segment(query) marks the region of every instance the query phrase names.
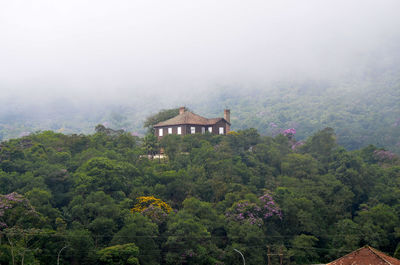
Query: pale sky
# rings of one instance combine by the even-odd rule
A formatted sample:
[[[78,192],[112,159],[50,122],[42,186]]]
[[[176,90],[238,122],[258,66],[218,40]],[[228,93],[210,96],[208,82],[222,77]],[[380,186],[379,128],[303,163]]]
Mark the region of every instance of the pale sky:
[[[35,100],[43,98],[62,97],[94,99],[127,100],[146,94],[160,93],[172,97],[182,94],[189,95],[194,91],[213,89],[219,86],[263,84],[275,80],[308,79],[333,79],[361,69],[368,64],[389,64],[400,57],[400,0],[394,0],[259,0],[199,0],[195,1],[185,0],[65,0],[2,0],[0,4],[0,99],[11,96]]]

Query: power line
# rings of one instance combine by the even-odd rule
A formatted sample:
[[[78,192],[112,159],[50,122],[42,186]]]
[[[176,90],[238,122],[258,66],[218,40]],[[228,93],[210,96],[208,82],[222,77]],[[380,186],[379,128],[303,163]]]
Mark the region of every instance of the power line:
[[[97,238],[111,237],[116,238],[165,238],[177,236],[182,236],[184,235],[180,234],[156,235],[115,235],[99,234],[95,235],[91,234],[90,237]],[[75,235],[55,234],[58,232],[40,232],[36,233],[16,232],[8,232],[0,231],[0,234],[7,235],[5,234],[22,235],[29,235],[33,236],[38,235],[58,237],[83,237],[85,236]],[[237,238],[244,238],[241,236],[208,235],[210,236],[183,236],[184,238],[192,239],[201,238],[199,239],[208,238],[224,238],[228,239]],[[271,238],[292,238],[300,234],[294,234],[292,235],[284,235],[262,236],[250,236],[250,238],[266,239]],[[318,235],[312,235],[318,237],[343,237],[343,235],[331,234],[322,234]],[[358,234],[352,234],[346,233],[346,235],[360,235]],[[67,230],[70,231],[82,231],[80,230]],[[85,231],[90,231],[88,230],[82,230]]]

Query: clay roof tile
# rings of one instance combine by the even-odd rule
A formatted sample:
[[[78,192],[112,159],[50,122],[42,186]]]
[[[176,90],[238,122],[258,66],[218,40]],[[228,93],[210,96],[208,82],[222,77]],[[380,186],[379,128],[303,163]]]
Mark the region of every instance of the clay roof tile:
[[[196,125],[212,125],[218,122],[224,118],[214,118],[208,119],[201,116],[188,111],[185,111],[185,112],[165,121],[157,123],[154,127],[161,127],[166,126],[181,125],[185,124]]]
[[[400,260],[389,256],[380,251],[377,250],[369,246],[365,246],[352,252],[326,265],[400,265]]]

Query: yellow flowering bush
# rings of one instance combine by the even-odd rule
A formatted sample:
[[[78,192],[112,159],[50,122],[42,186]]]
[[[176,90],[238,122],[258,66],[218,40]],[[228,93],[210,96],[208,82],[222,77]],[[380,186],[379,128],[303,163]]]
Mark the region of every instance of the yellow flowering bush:
[[[239,133],[235,131],[231,131],[227,133],[227,135],[231,135],[238,136],[239,134]]]
[[[136,198],[137,202],[131,210],[133,213],[138,212],[142,213],[144,211],[150,207],[151,208],[158,208],[162,210],[167,213],[170,213],[172,210],[171,206],[166,203],[160,199],[156,198],[153,196],[143,196]]]

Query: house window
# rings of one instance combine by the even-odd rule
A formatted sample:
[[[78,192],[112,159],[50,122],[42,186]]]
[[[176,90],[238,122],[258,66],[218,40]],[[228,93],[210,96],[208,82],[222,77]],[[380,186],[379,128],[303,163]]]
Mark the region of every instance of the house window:
[[[181,135],[182,131],[181,127],[178,127],[177,130],[177,134],[180,135]]]
[[[211,133],[212,133],[212,127],[208,127],[208,132]]]
[[[163,136],[163,129],[161,127],[159,130],[159,136]]]
[[[168,134],[172,134],[172,128],[168,128]]]
[[[196,130],[195,131],[195,127],[191,127],[191,134],[195,134]]]
[[[205,132],[205,127],[202,127],[202,134],[206,133]]]
[[[219,134],[224,134],[224,128],[223,127],[219,127]]]

